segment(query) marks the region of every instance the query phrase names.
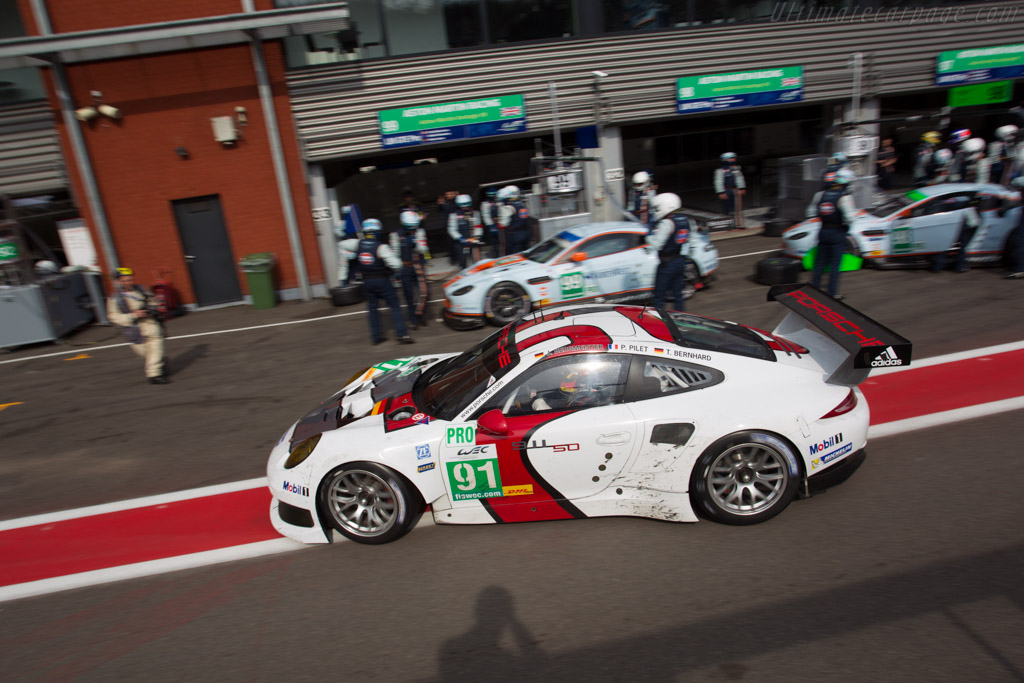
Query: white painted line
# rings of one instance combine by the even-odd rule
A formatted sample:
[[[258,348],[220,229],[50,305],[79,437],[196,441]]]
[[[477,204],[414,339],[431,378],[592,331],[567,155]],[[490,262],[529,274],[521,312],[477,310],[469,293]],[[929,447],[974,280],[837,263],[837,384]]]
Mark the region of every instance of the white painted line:
[[[265,476],[253,479],[174,492],[170,493],[132,499],[69,510],[42,514],[4,521],[0,521],[0,531],[58,522],[73,519],[171,503],[192,499],[248,490],[268,486]]]
[[[281,537],[271,540],[109,568],[0,587],[0,602],[44,595],[73,589],[94,586],[131,579],[143,578],[166,573],[267,556],[317,547]],[[434,526],[432,514],[425,512],[414,528]],[[345,537],[333,531],[334,544],[348,542]]]
[[[869,427],[868,438],[879,438],[948,424],[1002,413],[1017,410],[1024,409],[1024,395],[1014,398],[955,409],[947,411],[875,425]]]
[[[195,568],[293,551],[311,547],[286,538],[272,540],[133,564],[0,587],[0,602],[30,597],[129,579],[141,578],[169,572]]]
[[[773,249],[760,251],[728,256],[720,256],[718,260],[724,260],[729,259],[740,258],[753,255],[759,255],[768,253],[772,253],[781,251],[780,247]],[[792,259],[795,261],[798,259]]]
[[[366,314],[366,309],[344,313],[292,321],[288,321],[238,328],[172,336],[167,337],[165,341],[169,341],[215,335],[256,330],[281,326],[329,320],[356,315]],[[81,353],[86,351],[91,352],[102,350],[130,346],[128,342],[119,343],[93,347],[81,346],[73,350],[38,355],[0,361],[0,365]],[[427,302],[434,303],[442,302],[443,298]]]
[[[871,374],[876,376],[911,370],[964,360],[987,356],[1024,349],[1024,341],[1018,341],[1009,343],[938,356],[920,360],[915,360],[908,366],[873,369]]]

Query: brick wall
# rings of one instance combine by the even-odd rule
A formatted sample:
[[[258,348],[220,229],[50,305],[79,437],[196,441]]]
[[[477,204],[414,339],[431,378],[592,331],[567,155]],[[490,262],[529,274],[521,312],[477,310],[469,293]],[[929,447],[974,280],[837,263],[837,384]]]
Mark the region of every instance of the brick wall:
[[[92,91],[102,91],[102,100],[122,110],[119,121],[101,117],[81,125],[120,261],[137,269],[140,281],[148,283],[152,269],[167,267],[186,304],[195,301],[171,204],[172,200],[218,194],[235,260],[248,253],[270,251],[278,255],[277,288],[284,289],[298,286],[279,195],[249,45],[239,45],[70,65],[66,68],[75,107],[93,104]],[[147,3],[106,0],[102,2],[49,3],[53,26],[62,32],[238,12],[242,3],[220,0]],[[307,269],[312,284],[324,282],[311,213],[284,81],[283,57],[278,43],[265,43],[264,49]],[[228,148],[214,140],[210,119],[216,116],[234,116],[237,106],[246,107],[248,126],[240,127],[241,139]],[[65,131],[61,130],[76,197],[88,224],[90,216]],[[34,27],[27,1],[20,0],[27,27]],[[190,157],[182,160],[175,149],[185,147]],[[270,8],[269,0],[257,4],[257,8]],[[244,292],[246,279],[237,273]]]

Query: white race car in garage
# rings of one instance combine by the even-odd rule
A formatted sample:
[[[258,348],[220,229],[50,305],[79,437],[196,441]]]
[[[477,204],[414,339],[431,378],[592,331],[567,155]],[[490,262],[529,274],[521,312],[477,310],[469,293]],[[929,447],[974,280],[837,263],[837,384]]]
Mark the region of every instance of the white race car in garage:
[[[697,522],[698,514],[728,524],[754,524],[778,515],[793,499],[844,480],[863,461],[869,418],[868,406],[857,386],[874,367],[910,364],[911,345],[906,339],[808,285],[775,286],[769,294],[791,311],[772,333],[692,314],[630,305],[578,305],[537,312],[506,326],[464,353],[404,358],[361,371],[340,391],[288,428],[270,454],[268,465],[272,523],[281,534],[306,543],[332,542],[335,531],[352,540],[374,544],[396,540],[413,526],[427,504],[437,524],[484,524],[610,516],[635,516],[682,522]]]
[[[536,307],[544,307],[566,302],[619,302],[641,300],[650,296],[658,263],[657,254],[643,243],[648,229],[633,222],[612,222],[591,224],[568,229],[538,243],[526,251],[500,258],[484,260],[456,275],[444,285],[445,306],[444,317],[449,326],[460,328],[479,326],[486,321],[500,326],[512,322]],[[692,271],[687,279],[698,287],[708,282],[718,266],[718,252],[705,230],[695,229],[690,234]]]
[[[997,262],[1001,260],[1009,235],[1019,219],[1020,208],[1006,209],[1020,194],[996,184],[951,183],[923,187],[896,196],[868,211],[860,211],[857,219],[849,229],[849,251],[864,258],[866,263],[878,266],[923,264],[928,256],[949,251],[957,245],[964,212],[975,195],[980,195],[981,201],[979,212],[982,223],[967,246],[968,261],[974,263]],[[784,254],[801,259],[817,243],[821,220],[812,218],[797,224],[783,233]]]

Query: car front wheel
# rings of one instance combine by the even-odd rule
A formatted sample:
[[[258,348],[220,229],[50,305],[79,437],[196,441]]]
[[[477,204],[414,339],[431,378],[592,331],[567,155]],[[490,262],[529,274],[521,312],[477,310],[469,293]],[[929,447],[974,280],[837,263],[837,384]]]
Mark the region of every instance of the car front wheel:
[[[499,326],[503,326],[513,322],[530,311],[530,301],[524,290],[518,284],[511,282],[501,282],[490,288],[485,301],[485,313],[489,321]]]
[[[718,522],[735,525],[750,525],[765,521],[779,514],[793,499],[798,485],[799,472],[796,457],[791,447],[777,437],[761,432],[742,432],[720,440],[707,449],[698,460],[691,476],[691,498],[694,506],[708,517]]]
[[[387,468],[371,463],[349,463],[334,470],[322,481],[319,492],[320,505],[331,526],[347,538],[364,544],[382,544],[396,540],[409,531],[422,511],[424,504],[418,492],[399,474]]]

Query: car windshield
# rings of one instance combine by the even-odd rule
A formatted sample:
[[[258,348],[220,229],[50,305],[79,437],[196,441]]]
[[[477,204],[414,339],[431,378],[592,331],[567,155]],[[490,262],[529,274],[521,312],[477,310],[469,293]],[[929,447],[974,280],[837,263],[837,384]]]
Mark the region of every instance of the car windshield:
[[[571,245],[572,241],[562,236],[567,233],[563,232],[543,240],[527,250],[523,254],[527,259],[541,263],[547,263],[553,259],[564,250]]]
[[[674,311],[668,311],[668,319],[675,324],[669,326],[675,340],[681,345],[692,348],[718,351],[767,360],[775,360],[774,354],[765,342],[749,329],[735,324]]]
[[[900,195],[888,197],[879,204],[872,206],[869,212],[875,217],[884,218],[897,211],[924,197],[911,197],[910,194],[920,194],[915,191],[904,196]]]
[[[426,413],[442,420],[452,420],[474,399],[517,364],[519,357],[511,340],[512,324],[492,334],[466,352],[432,368],[422,375],[413,389],[415,403]]]

